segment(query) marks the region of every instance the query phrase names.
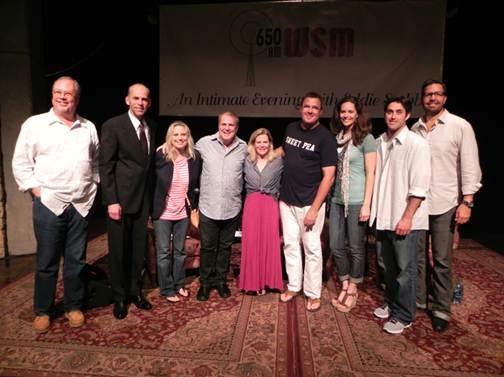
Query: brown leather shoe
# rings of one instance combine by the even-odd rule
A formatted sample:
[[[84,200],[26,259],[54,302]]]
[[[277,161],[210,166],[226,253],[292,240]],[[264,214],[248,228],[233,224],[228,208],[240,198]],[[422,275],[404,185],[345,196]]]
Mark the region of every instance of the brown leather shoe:
[[[85,321],[85,318],[83,314],[80,310],[75,310],[65,313],[65,317],[69,320],[69,323],[70,327],[79,327],[83,325]]]
[[[48,315],[41,315],[35,317],[33,324],[34,329],[39,333],[43,333],[47,332],[50,326],[50,319]]]

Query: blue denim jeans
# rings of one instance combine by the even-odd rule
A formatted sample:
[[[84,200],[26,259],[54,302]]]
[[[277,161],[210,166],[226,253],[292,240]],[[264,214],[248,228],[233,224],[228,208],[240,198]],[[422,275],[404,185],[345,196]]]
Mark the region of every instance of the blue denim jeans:
[[[348,205],[348,215],[345,219],[344,212],[344,206],[336,203],[331,203],[329,228],[330,246],[331,252],[337,267],[337,271],[340,281],[349,280],[353,283],[357,284],[362,282],[365,268],[365,240],[367,223],[359,221],[361,205]],[[348,249],[346,246],[346,235],[348,235]]]
[[[234,238],[235,232],[239,223],[239,216],[230,219],[220,220],[211,219],[200,213],[200,234],[201,240],[200,263],[200,285],[209,286],[219,284],[223,284],[227,282],[227,273],[229,268],[231,248]]]
[[[49,315],[53,311],[60,260],[63,256],[64,308],[66,312],[81,309],[84,296],[84,285],[81,274],[85,264],[88,228],[88,219],[80,215],[73,206],[67,207],[61,215],[57,216],[44,205],[39,198],[34,198],[32,207],[34,231],[37,243],[36,265],[34,299],[34,311],[36,315]]]
[[[179,289],[185,287],[185,266],[184,264],[186,256],[184,248],[185,241],[188,225],[188,218],[178,220],[154,220],[154,226],[156,242],[158,283],[160,287],[160,294],[163,296],[174,296]],[[173,235],[173,253],[172,255],[170,244]]]
[[[418,241],[422,230],[413,230],[406,236],[397,236],[394,231],[382,230],[377,230],[377,253],[383,260],[385,287],[385,303],[390,307],[391,317],[407,324],[414,320],[416,311],[417,260]]]
[[[452,287],[452,271],[453,239],[455,227],[454,216],[455,218],[456,206],[443,214],[429,216],[429,232],[424,232],[419,242],[418,265],[418,281],[417,302],[421,305],[427,305],[427,300],[429,293],[432,296],[431,309],[433,315],[445,320],[449,320],[451,315]],[[428,239],[430,235],[432,246],[432,253],[435,267],[431,268],[428,258],[429,244]]]

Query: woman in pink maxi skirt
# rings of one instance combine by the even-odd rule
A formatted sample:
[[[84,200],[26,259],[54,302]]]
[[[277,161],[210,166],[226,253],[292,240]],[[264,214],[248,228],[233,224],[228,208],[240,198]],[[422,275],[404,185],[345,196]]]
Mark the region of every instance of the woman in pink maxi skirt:
[[[261,295],[266,293],[266,289],[281,290],[283,286],[282,277],[280,240],[279,231],[279,215],[278,198],[281,176],[283,168],[283,160],[274,153],[272,137],[270,131],[264,128],[260,128],[252,133],[248,145],[249,154],[244,167],[246,195],[242,219],[242,237],[239,288],[247,292],[256,292]]]

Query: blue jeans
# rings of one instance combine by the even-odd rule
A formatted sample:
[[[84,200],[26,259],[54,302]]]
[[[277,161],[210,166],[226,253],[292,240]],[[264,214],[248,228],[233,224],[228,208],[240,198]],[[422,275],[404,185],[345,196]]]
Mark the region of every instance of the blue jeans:
[[[156,242],[158,282],[160,287],[160,294],[163,296],[174,296],[179,290],[185,286],[185,266],[184,264],[186,256],[184,248],[188,224],[188,218],[178,220],[154,220],[154,226]],[[173,235],[173,264],[172,261],[170,242]]]
[[[39,198],[34,198],[32,207],[34,231],[37,243],[34,301],[34,311],[36,315],[50,315],[53,310],[58,276],[60,258],[63,257],[64,307],[64,311],[81,310],[84,295],[84,285],[81,274],[85,264],[88,228],[88,219],[80,215],[72,205],[66,208],[62,214],[57,216],[44,205]]]
[[[422,230],[413,230],[406,236],[397,236],[394,231],[382,230],[377,230],[377,253],[383,260],[385,287],[385,303],[390,307],[391,318],[395,318],[403,323],[408,324],[414,320],[416,309],[417,260],[418,241]]]
[[[235,232],[239,223],[239,216],[230,219],[220,220],[211,219],[200,213],[200,234],[201,240],[200,263],[200,284],[203,286],[209,286],[227,283],[227,273],[229,268],[231,248],[234,238]]]
[[[366,227],[367,223],[359,221],[361,205],[349,205],[347,219],[344,215],[344,205],[335,203],[331,203],[329,228],[330,244],[331,253],[337,266],[337,271],[340,281],[349,280],[353,283],[357,284],[362,282],[365,268],[365,245]],[[348,234],[348,250],[346,246],[346,234]]]

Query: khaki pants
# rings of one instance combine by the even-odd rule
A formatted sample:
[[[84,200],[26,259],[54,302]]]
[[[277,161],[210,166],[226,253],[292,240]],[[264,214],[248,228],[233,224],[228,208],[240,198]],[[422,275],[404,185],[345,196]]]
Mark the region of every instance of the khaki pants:
[[[284,253],[288,278],[288,285],[287,287],[290,291],[299,292],[303,289],[304,294],[310,298],[320,298],[322,283],[322,270],[323,262],[320,235],[323,228],[325,217],[325,204],[322,205],[318,213],[315,224],[311,230],[307,231],[303,223],[306,214],[311,206],[299,207],[289,205],[281,201],[280,204],[280,214],[282,222],[284,249]],[[303,257],[301,247],[301,241],[303,246],[304,256],[304,274],[303,271]]]

